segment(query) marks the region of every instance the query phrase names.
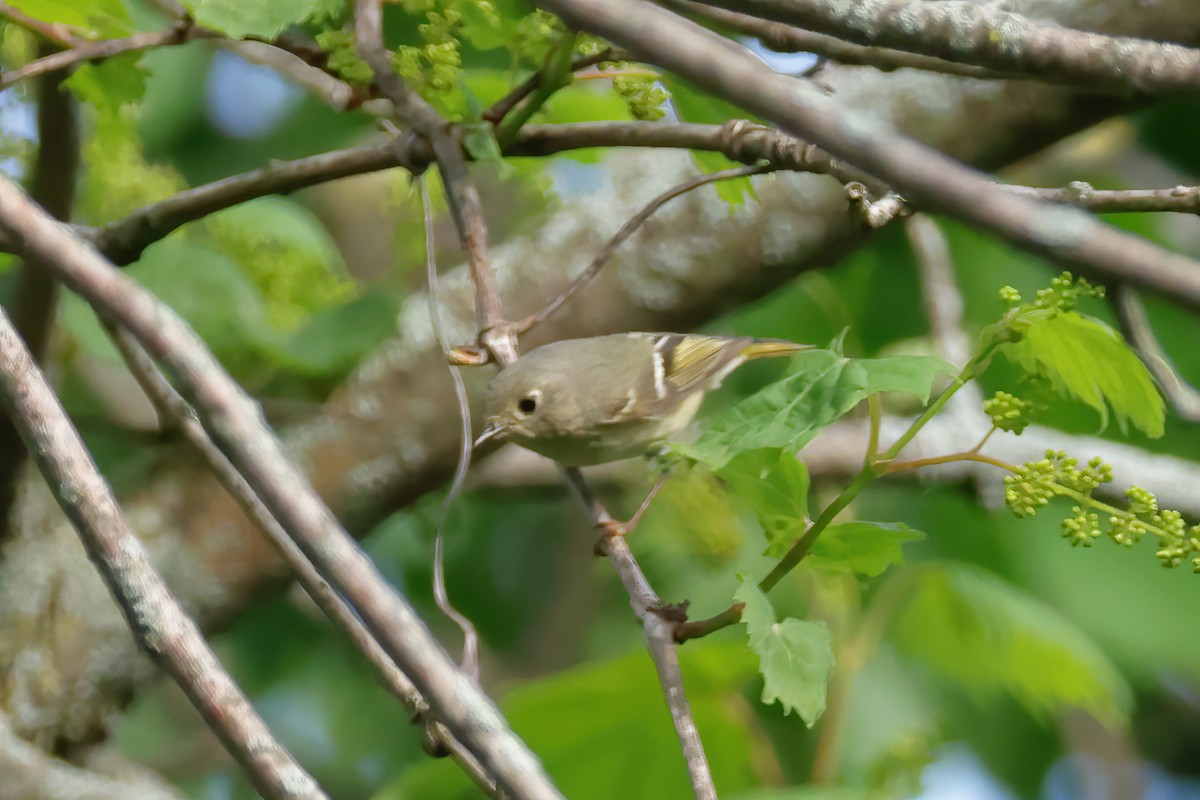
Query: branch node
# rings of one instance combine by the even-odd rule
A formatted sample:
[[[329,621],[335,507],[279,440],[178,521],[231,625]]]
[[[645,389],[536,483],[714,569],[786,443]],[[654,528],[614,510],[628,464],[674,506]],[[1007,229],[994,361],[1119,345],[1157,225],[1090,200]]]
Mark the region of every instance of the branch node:
[[[678,603],[665,604],[648,608],[647,611],[653,613],[669,623],[676,626],[686,623],[688,620],[687,610],[690,604],[690,601],[685,600]]]

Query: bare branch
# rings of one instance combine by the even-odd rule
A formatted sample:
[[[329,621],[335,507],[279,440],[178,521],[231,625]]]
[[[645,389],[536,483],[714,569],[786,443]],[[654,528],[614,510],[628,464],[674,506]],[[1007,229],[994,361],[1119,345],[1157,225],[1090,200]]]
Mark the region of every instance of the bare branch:
[[[185,19],[164,31],[137,33],[125,38],[80,42],[69,48],[41,57],[15,70],[0,74],[0,92],[22,80],[51,72],[63,70],[83,62],[106,59],[124,53],[182,44],[194,38],[217,36],[194,26],[189,19]]]
[[[127,328],[152,355],[170,367],[199,412],[206,429],[282,525],[297,537],[297,543],[339,594],[349,602],[378,641],[429,702],[435,719],[443,722],[497,780],[503,790],[517,797],[542,798],[559,797],[534,756],[507,726],[493,704],[470,679],[463,675],[434,639],[412,608],[392,590],[366,555],[359,549],[285,453],[262,419],[258,406],[238,387],[179,316],[40,211],[7,178],[0,177],[0,224],[5,225],[68,284],[103,314]]]
[[[888,47],[1006,72],[1023,73],[1035,78],[1106,88],[1122,87],[1147,94],[1194,93],[1200,89],[1200,50],[1161,42],[1075,30],[1006,11],[999,4],[949,0],[933,3],[905,0],[701,0],[707,4],[842,38],[863,45]]]
[[[105,325],[132,374],[155,408],[164,430],[177,429],[206,461],[216,478],[247,515],[280,551],[307,594],[337,628],[344,632],[372,667],[381,685],[402,702],[419,718],[426,718],[429,708],[412,682],[403,674],[345,601],[320,574],[259,498],[252,488],[207,434],[194,411],[170,384],[134,337],[124,329]],[[480,787],[492,795],[496,794],[495,784],[475,758],[438,722],[431,725],[439,745],[451,754]]]
[[[0,309],[0,397],[33,458],[77,532],[142,647],[166,669],[262,794],[271,798],[325,798],[317,784],[279,744],[207,644],[198,628],[167,589],[139,539],[131,530],[104,479],[6,315]],[[0,207],[5,223],[14,222],[7,181],[0,183]]]
[[[147,771],[122,764],[122,775],[111,775],[92,768],[71,764],[56,758],[16,734],[4,716],[0,714],[0,775],[4,776],[4,795],[7,800],[32,800],[46,797],[50,790],[57,797],[81,800],[183,800],[183,796]]]
[[[289,48],[289,40],[286,36],[269,43],[255,40],[229,40],[221,38],[212,39],[214,46],[234,53],[243,60],[269,67],[288,81],[303,88],[336,111],[344,111],[360,107],[369,97],[363,97],[357,88],[330,73],[325,63],[315,64],[294,47]],[[328,56],[322,51],[321,56]]]
[[[634,233],[660,208],[669,201],[698,187],[725,180],[761,174],[778,169],[772,165],[768,164],[729,169],[701,175],[674,186],[655,198],[627,221],[593,257],[590,263],[553,299],[542,308],[513,324],[516,334],[523,334],[549,317],[579,290],[593,279],[608,261],[617,248]]]
[[[291,161],[279,161],[262,168],[183,191],[86,233],[101,251],[120,266],[135,261],[146,247],[183,225],[230,206],[262,196],[287,193],[343,177],[398,167],[420,174],[434,158],[427,141],[405,137],[386,143],[355,147]],[[508,152],[512,155],[546,155],[569,150],[604,146],[684,148],[721,152],[736,160],[767,160],[783,169],[828,173],[843,181],[859,179],[860,175],[813,146],[762,126],[746,126],[738,136],[730,136],[726,126],[681,123],[609,122],[562,125],[526,125]]]
[[[1200,214],[1200,187],[1183,185],[1162,189],[1099,190],[1082,181],[1076,181],[1063,188],[1045,188],[1018,186],[999,184],[1007,190],[1052,201],[1070,204],[1094,213],[1159,212]]]
[[[538,70],[494,104],[482,114],[482,119],[495,125],[500,123],[520,102],[531,95],[542,86],[543,72]],[[622,53],[611,48],[605,48],[600,52],[574,59],[569,67],[573,73],[604,62],[625,60]]]
[[[1122,329],[1126,337],[1154,376],[1175,412],[1183,419],[1189,421],[1200,421],[1200,392],[1181,378],[1155,336],[1144,308],[1135,291],[1119,284],[1112,291],[1112,299]]]
[[[601,538],[599,546],[612,564],[630,597],[630,603],[636,617],[642,622],[648,649],[654,662],[661,686],[674,723],[697,800],[716,800],[716,793],[704,749],[694,722],[685,692],[675,644],[675,629],[682,620],[682,614],[663,607],[630,550],[624,536],[605,535]],[[569,484],[575,489],[596,529],[606,529],[614,520],[590,488],[578,469],[563,467],[561,471]]]
[[[561,15],[565,21],[623,46],[645,61],[667,68],[723,98],[780,125],[784,130],[812,142],[881,179],[916,207],[946,214],[987,230],[1026,250],[1071,265],[1083,273],[1136,284],[1200,309],[1200,263],[1119,231],[1075,209],[996,190],[985,176],[897,132],[861,111],[846,109],[802,82],[776,73],[750,53],[729,48],[729,41],[661,9],[642,2],[620,3],[615,0],[543,0],[541,5]],[[956,0],[930,4],[930,8],[956,4]]]
[[[488,262],[486,224],[478,191],[469,177],[460,142],[449,135],[446,123],[430,105],[408,87],[393,69],[383,45],[380,0],[357,0],[355,8],[355,25],[359,55],[373,70],[376,83],[384,96],[391,100],[399,117],[410,125],[415,133],[428,141],[434,153],[474,278],[477,320],[481,331],[491,331],[504,321],[493,267]],[[515,359],[515,342],[511,336],[501,345],[509,360]],[[505,359],[497,354],[498,361],[506,363]]]
[[[1022,77],[977,66],[890,48],[857,45],[835,37],[737,12],[709,6],[693,0],[663,0],[661,4],[686,14],[725,26],[737,32],[759,39],[765,47],[778,52],[797,52],[812,53],[834,62],[849,66],[860,65],[871,66],[885,72],[903,68],[909,68],[980,79],[995,79]]]
[[[63,47],[69,48],[80,44],[82,40],[73,33],[69,26],[59,23],[47,23],[34,17],[30,16],[6,3],[0,2],[0,15],[23,27],[40,35],[47,40]]]

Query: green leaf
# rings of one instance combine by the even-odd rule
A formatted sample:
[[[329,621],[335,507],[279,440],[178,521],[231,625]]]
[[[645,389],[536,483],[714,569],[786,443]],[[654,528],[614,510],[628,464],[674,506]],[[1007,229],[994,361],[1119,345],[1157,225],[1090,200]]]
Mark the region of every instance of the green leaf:
[[[327,229],[311,211],[296,201],[281,197],[261,197],[212,214],[206,220],[207,229],[226,255],[234,258],[257,287],[266,304],[268,322],[282,330],[295,330],[318,310],[344,302],[353,294],[354,284],[346,275],[339,248]]]
[[[719,469],[740,452],[762,448],[781,448],[796,452],[823,428],[847,413],[870,394],[886,391],[897,391],[914,395],[927,403],[936,376],[954,373],[954,368],[943,360],[927,356],[898,356],[874,359],[848,359],[826,349],[802,352],[794,358],[792,370],[786,377],[742,401],[713,420],[695,442],[675,445],[675,449],[685,456]]]
[[[250,2],[243,0],[181,0],[198,25],[223,33],[232,38],[240,38],[252,35],[272,39],[285,28],[302,22],[316,14],[325,14],[325,4],[319,0],[257,0]]]
[[[346,373],[368,352],[395,332],[399,303],[394,291],[381,291],[367,293],[344,304],[317,312],[304,326],[297,331],[277,353],[276,359],[291,370],[313,377],[327,377]]]
[[[766,555],[777,558],[783,554],[791,543],[805,531],[808,510],[807,501],[809,482],[807,468],[792,452],[777,448],[765,448],[741,453],[722,468],[719,475],[737,496],[748,503],[761,524],[768,543]]]
[[[98,63],[82,63],[64,83],[79,99],[104,114],[115,115],[123,105],[133,104],[141,100],[145,90],[148,71],[140,65],[142,53],[126,53],[106,59]]]
[[[483,2],[479,0],[463,0],[454,5],[461,16],[459,31],[464,40],[477,50],[484,51],[503,47],[511,49],[522,39],[521,27],[527,16],[535,10],[532,4],[519,1]]]
[[[856,573],[872,577],[879,575],[890,566],[904,563],[901,547],[904,543],[924,539],[925,534],[902,523],[884,523],[861,521],[832,524],[819,535],[810,553],[801,563],[803,567],[834,572]]]
[[[132,33],[132,23],[128,9],[122,0],[10,0],[10,5],[41,21],[64,24],[79,29],[96,38],[116,38]]]
[[[770,601],[754,582],[744,580],[733,598],[743,604],[742,621],[747,627],[750,649],[759,656],[764,685],[762,700],[766,705],[779,701],[786,714],[794,709],[810,728],[825,710],[827,684],[835,664],[830,631],[825,623],[788,618],[778,623]]]
[[[925,566],[899,578],[912,580],[914,589],[895,624],[896,637],[906,650],[946,676],[979,695],[1006,691],[1033,714],[1049,714],[1080,707],[1109,722],[1123,720],[1131,703],[1131,692],[1124,679],[1095,643],[1052,608],[980,568],[961,564],[944,563]]]
[[[502,155],[500,147],[495,136],[495,129],[489,122],[463,125],[463,145],[474,160],[478,162],[490,162],[498,164],[502,162]]]
[[[265,308],[261,296],[237,265],[221,254],[179,238],[168,238],[148,248],[142,258],[125,272],[177,311],[195,330],[222,361],[234,368],[245,363],[247,358],[276,346],[276,333],[267,325]],[[89,308],[73,294],[64,301],[63,322],[80,344],[95,354],[119,361],[118,355]]]
[[[723,566],[736,556],[742,542],[742,525],[738,513],[725,488],[708,469],[700,466],[677,469],[669,478],[639,524],[655,542],[678,544],[688,555],[713,566]]]
[[[536,753],[563,794],[573,800],[653,800],[690,796],[690,785],[676,735],[652,665],[643,649],[617,659],[575,668],[526,684],[509,693],[500,704],[507,720]],[[726,792],[746,791],[761,782],[754,768],[761,757],[753,751],[761,746],[751,716],[745,713],[741,692],[754,676],[753,660],[743,647],[707,642],[693,652],[691,644],[679,653],[695,722],[705,745],[714,781]],[[406,770],[400,779],[375,795],[375,800],[447,800],[476,796],[477,791],[451,759],[426,760]]]
[[[1122,431],[1127,430],[1127,420],[1151,437],[1162,437],[1164,430],[1164,403],[1146,367],[1124,341],[1120,334],[1099,320],[1072,311],[1050,314],[1033,312],[1017,315],[1011,327],[1023,334],[1021,340],[1003,345],[1002,350],[1028,372],[1047,378],[1053,388],[1061,394],[1082,401],[1100,414],[1103,427],[1107,425],[1110,406]]]
[[[663,75],[661,82],[671,95],[671,104],[681,121],[720,125],[732,119],[752,119],[747,112],[721,99],[695,89],[692,85],[671,75]],[[714,185],[719,197],[730,205],[731,209],[745,202],[747,196],[756,197],[751,179],[747,177],[718,182]],[[741,165],[722,154],[708,151],[691,151],[692,156],[701,172],[713,172]]]

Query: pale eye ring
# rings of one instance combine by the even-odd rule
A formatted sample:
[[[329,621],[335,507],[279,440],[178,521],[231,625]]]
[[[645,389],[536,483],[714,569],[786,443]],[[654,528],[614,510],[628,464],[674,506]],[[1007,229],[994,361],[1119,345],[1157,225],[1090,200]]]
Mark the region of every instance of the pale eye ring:
[[[537,398],[532,395],[525,397],[518,401],[517,406],[518,411],[524,415],[528,415],[534,413],[537,408]]]

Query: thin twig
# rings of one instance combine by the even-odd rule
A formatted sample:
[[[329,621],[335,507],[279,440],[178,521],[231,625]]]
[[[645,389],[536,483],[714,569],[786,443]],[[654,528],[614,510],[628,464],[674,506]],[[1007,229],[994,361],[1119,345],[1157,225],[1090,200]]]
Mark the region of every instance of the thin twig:
[[[1085,275],[1102,276],[1124,282],[1141,282],[1153,272],[1162,295],[1175,298],[1200,298],[1200,262],[1110,227],[1075,209],[997,190],[988,178],[957,161],[895,131],[868,113],[839,104],[815,89],[775,71],[747,51],[728,46],[730,41],[656,6],[612,0],[539,0],[539,5],[559,15],[566,23],[600,36],[631,51],[638,59],[670,70],[724,100],[732,102],[874,175],[918,208],[951,216],[997,235],[1026,251],[1072,265]],[[981,8],[972,3],[945,0],[935,3],[907,4],[934,9],[946,6]],[[828,11],[827,3],[805,0]]]
[[[1170,404],[1180,418],[1189,421],[1200,421],[1200,392],[1181,377],[1173,366],[1154,333],[1140,299],[1135,291],[1123,285],[1118,285],[1112,289],[1112,298],[1122,330],[1143,361],[1154,376]]]
[[[244,694],[225,671],[196,626],[169,591],[142,544],[130,528],[111,491],[5,313],[0,311],[0,395],[31,455],[78,534],[139,642],[169,673],[245,772],[259,792],[270,798],[325,798],[319,786],[275,739]]]
[[[207,462],[212,473],[244,512],[271,541],[285,558],[305,592],[326,615],[332,624],[345,633],[355,647],[366,657],[381,685],[402,702],[419,718],[427,717],[429,708],[414,685],[398,668],[348,604],[321,575],[271,513],[244,478],[210,438],[191,407],[166,379],[139,343],[128,331],[106,322],[105,327],[133,376],[157,412],[162,429],[179,431]],[[433,723],[440,731],[439,741],[479,786],[492,795],[496,794],[495,784],[470,753],[439,724]]]
[[[1096,213],[1175,213],[1200,214],[1200,187],[1181,185],[1169,188],[1151,189],[1097,190],[1084,181],[1074,181],[1064,187],[1056,188],[1031,187],[1001,184],[1006,190],[1047,200],[1069,204]]]
[[[516,797],[559,798],[539,762],[507,725],[491,701],[468,676],[461,673],[408,603],[399,597],[328,509],[267,427],[257,404],[233,381],[186,323],[171,309],[34,206],[12,182],[0,174],[0,224],[7,227],[70,286],[103,314],[129,330],[153,357],[163,362],[178,380],[213,439],[250,484],[258,496],[335,589],[352,605],[367,627],[427,700],[434,715],[465,745],[504,790]]]
[[[75,47],[83,41],[71,31],[69,26],[59,23],[48,23],[28,15],[6,3],[0,2],[0,15],[23,27],[40,35],[47,40],[66,48]]]
[[[381,0],[357,0],[355,7],[355,30],[359,55],[371,68],[381,93],[393,103],[397,115],[406,122],[417,135],[427,140],[432,148],[470,266],[476,293],[477,321],[482,332],[494,331],[504,320],[492,265],[488,261],[486,224],[478,191],[469,177],[460,141],[449,134],[447,124],[427,102],[408,87],[392,68],[391,60],[383,46]],[[508,355],[509,360],[515,357],[515,337],[502,335],[494,343]],[[506,363],[499,355],[497,360]]]
[[[774,171],[779,169],[769,163],[723,170],[694,177],[671,188],[656,197],[627,221],[593,257],[587,267],[568,284],[556,297],[539,310],[514,323],[513,327],[516,333],[523,334],[545,320],[562,306],[576,292],[588,283],[597,275],[619,246],[631,236],[660,208],[671,200],[701,186],[724,180],[752,176]]]
[[[18,82],[35,76],[66,69],[82,62],[106,59],[124,53],[182,44],[194,38],[212,37],[217,35],[194,26],[190,19],[185,19],[163,31],[137,33],[125,38],[106,40],[81,42],[69,48],[39,58],[19,68],[0,75],[0,92]]]
[[[382,50],[380,0],[357,0],[356,25],[360,55],[372,68],[382,92],[394,102],[398,114],[431,143],[455,210],[461,237],[468,252],[476,299],[476,313],[481,332],[480,338],[502,367],[517,359],[516,337],[512,326],[506,323],[494,272],[486,260],[486,229],[476,191],[467,178],[459,144],[448,139],[436,112],[412,93],[392,69]],[[716,798],[708,765],[688,706],[672,642],[671,623],[646,610],[658,602],[623,540],[610,546],[610,558],[630,593],[636,611],[640,605],[647,639],[679,736],[698,799]],[[568,479],[583,493],[591,494],[578,470],[567,470]],[[597,524],[613,520],[593,496]]]
[[[444,564],[444,531],[450,511],[464,484],[471,461],[473,440],[469,400],[460,367],[448,363],[459,412],[460,429],[459,458],[453,478],[444,498],[435,538],[435,550],[433,574],[433,593],[439,609],[458,626],[464,637],[463,654],[460,662],[463,670],[475,680],[479,678],[478,634],[473,623],[450,603],[446,586]],[[431,326],[442,352],[449,352],[450,346],[440,315],[432,204],[426,183],[422,180],[420,188],[425,234],[428,299]]]
[[[538,70],[494,104],[481,115],[483,120],[497,125],[523,100],[540,88],[543,80],[542,70]],[[569,65],[572,74],[604,62],[625,60],[620,52],[608,47],[594,54],[577,58]]]
[[[612,564],[630,597],[631,608],[642,623],[648,649],[654,662],[661,686],[674,723],[697,800],[716,800],[716,793],[706,755],[687,700],[675,645],[676,629],[684,623],[664,608],[632,554],[624,536],[602,536],[600,547]],[[563,476],[576,491],[596,529],[605,529],[615,520],[592,491],[580,471],[576,468],[562,467]]]
[[[136,260],[146,247],[183,225],[223,209],[265,195],[286,193],[340,178],[397,167],[419,174],[434,160],[428,141],[414,137],[401,137],[390,142],[359,146],[290,161],[279,161],[262,168],[188,189],[132,212],[97,229],[80,229],[103,253],[120,266]],[[615,122],[524,126],[506,155],[533,156],[604,146],[681,148],[720,152],[734,160],[767,161],[788,170],[829,174],[843,182],[858,179],[849,168],[814,147],[763,126],[721,126],[689,123]],[[0,236],[0,250],[6,249]]]

